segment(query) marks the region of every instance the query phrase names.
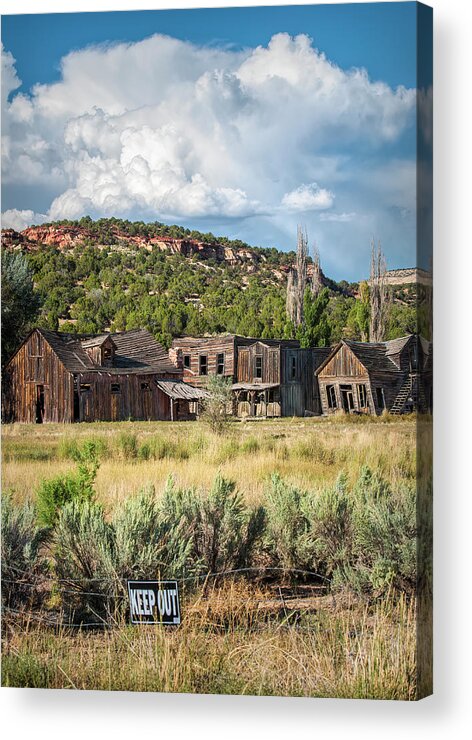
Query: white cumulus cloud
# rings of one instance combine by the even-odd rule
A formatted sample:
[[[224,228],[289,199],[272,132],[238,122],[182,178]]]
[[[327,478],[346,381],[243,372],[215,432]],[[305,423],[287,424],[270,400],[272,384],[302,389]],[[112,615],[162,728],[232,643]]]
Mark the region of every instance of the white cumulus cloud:
[[[39,214],[27,209],[26,210],[8,209],[1,214],[1,222],[2,228],[7,229],[11,228],[17,231],[21,231],[32,224],[38,225],[47,221],[47,216],[44,214]]]
[[[49,198],[48,219],[109,215],[155,219],[250,219],[272,224],[274,233],[285,214],[328,212],[336,199],[342,213],[320,219],[344,222],[358,206],[338,199],[339,188],[349,186],[351,153],[359,146],[372,153],[398,140],[415,122],[416,91],[371,81],[364,69],[342,70],[315,47],[308,36],[279,33],[265,46],[237,51],[200,46],[158,34],[138,42],[90,47],[73,51],[62,59],[60,80],[51,84],[36,84],[29,93],[16,92],[20,84],[11,53],[2,49],[3,104],[2,117],[2,180],[7,193],[11,185],[18,194],[24,186],[25,202],[5,214],[17,224],[28,218],[38,220],[36,211],[43,210],[45,187]],[[382,201],[382,208],[402,190],[411,172],[398,169],[398,187],[390,181]]]
[[[322,210],[330,208],[334,203],[334,194],[328,190],[319,187],[317,183],[303,184],[296,189],[284,195],[282,201],[282,206],[291,211],[299,211]]]

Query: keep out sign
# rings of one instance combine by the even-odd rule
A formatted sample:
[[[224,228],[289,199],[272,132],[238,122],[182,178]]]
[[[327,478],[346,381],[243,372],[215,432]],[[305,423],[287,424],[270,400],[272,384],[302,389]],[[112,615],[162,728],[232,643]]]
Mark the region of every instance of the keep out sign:
[[[131,622],[135,624],[151,624],[178,625],[181,621],[177,580],[168,581],[128,581],[128,589],[130,605]]]

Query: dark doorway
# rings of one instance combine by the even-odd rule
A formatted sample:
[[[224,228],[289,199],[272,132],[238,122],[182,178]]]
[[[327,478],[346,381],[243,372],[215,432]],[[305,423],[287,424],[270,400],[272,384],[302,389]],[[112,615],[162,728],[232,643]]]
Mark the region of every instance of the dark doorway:
[[[74,391],[74,422],[79,422],[80,420],[80,404],[78,391]]]
[[[73,422],[80,422],[80,404],[79,389],[79,385],[77,376],[74,376],[73,387]]]
[[[385,398],[384,391],[382,387],[377,387],[376,391],[377,399],[377,404],[380,411],[384,410],[386,406],[385,402]]]
[[[44,415],[44,385],[36,385],[36,400],[35,419],[36,423],[43,423]]]
[[[354,410],[354,402],[352,386],[350,385],[341,385],[340,388],[342,403],[342,407],[345,412],[349,413]]]

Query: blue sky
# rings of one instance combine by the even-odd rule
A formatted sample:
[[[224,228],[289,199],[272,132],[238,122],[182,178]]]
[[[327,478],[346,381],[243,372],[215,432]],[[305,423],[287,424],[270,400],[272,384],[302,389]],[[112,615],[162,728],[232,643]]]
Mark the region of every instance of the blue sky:
[[[365,4],[7,16],[2,17],[2,72],[7,99],[2,100],[2,207],[5,225],[21,226],[46,219],[109,215],[175,222],[269,247],[294,248],[297,222],[306,225],[310,242],[316,241],[325,271],[336,279],[357,279],[366,275],[371,236],[381,240],[391,268],[415,264],[416,48],[416,3],[377,3]]]

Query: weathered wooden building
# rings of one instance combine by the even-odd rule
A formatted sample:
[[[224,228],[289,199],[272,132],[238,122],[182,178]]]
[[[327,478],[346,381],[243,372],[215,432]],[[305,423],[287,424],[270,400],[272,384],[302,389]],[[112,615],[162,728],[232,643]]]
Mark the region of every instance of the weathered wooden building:
[[[417,410],[421,412],[428,412],[432,410],[432,348],[430,344],[416,335],[410,335],[395,340],[377,343],[365,343],[343,340],[337,344],[316,371],[323,414],[332,414],[337,412],[379,414],[386,410],[393,414],[399,414]]]
[[[228,378],[232,384],[234,413],[241,417],[253,416],[258,417],[301,416],[307,414],[321,414],[321,408],[315,371],[330,352],[329,348],[301,349],[298,341],[292,340],[258,339],[242,337],[237,335],[226,335],[215,337],[184,337],[173,340],[171,356],[178,367],[182,368],[184,381],[198,387],[204,385],[207,375],[214,374]]]
[[[173,364],[164,348],[145,329],[112,334],[93,335],[74,335],[36,328],[30,333],[4,368],[2,391],[2,409],[4,421],[36,423],[48,422],[113,421],[132,419],[141,420],[174,420],[195,418],[198,402],[206,395],[201,389],[193,388],[182,382],[182,371]]]

